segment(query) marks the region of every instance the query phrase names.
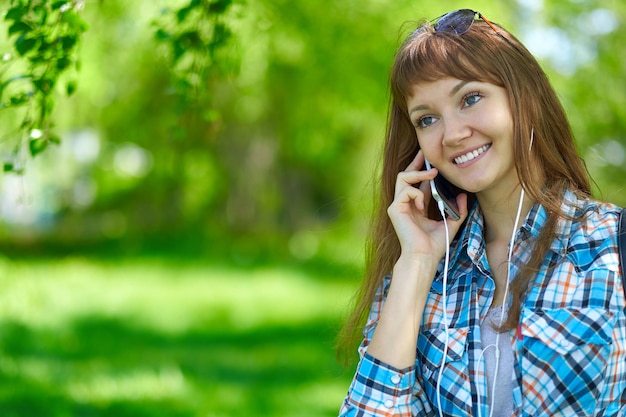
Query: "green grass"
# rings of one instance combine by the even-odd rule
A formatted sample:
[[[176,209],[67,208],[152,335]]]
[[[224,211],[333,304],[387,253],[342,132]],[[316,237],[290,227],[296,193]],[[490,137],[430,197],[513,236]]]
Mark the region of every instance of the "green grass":
[[[337,365],[332,345],[335,333],[353,286],[345,277],[322,276],[287,268],[234,269],[198,263],[152,260],[94,261],[82,257],[58,260],[0,261],[0,416],[193,416],[212,417],[235,416],[335,416],[350,381],[350,372]]]

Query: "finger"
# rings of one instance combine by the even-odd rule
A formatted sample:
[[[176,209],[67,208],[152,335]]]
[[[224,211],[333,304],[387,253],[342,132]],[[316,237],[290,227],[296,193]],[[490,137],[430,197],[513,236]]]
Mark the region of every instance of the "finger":
[[[395,186],[395,198],[397,198],[405,186],[408,185],[418,189],[422,192],[422,197],[419,202],[415,202],[417,207],[421,209],[423,205],[423,193],[427,192],[430,199],[430,193],[428,184],[437,174],[437,169],[432,169],[425,171],[421,170],[424,164],[425,159],[421,148],[404,171],[398,173]]]
[[[399,208],[406,204],[412,204],[419,210],[423,210],[425,206],[424,205],[424,196],[423,192],[419,189],[415,187],[409,185],[401,188],[396,196],[392,205]]]
[[[459,219],[452,222],[456,227],[454,227],[455,230],[464,222],[468,214],[468,206],[467,208],[468,200],[468,195],[465,193],[460,193],[456,198],[457,206],[459,210]]]
[[[430,169],[432,170],[426,171],[421,172],[428,173],[427,180],[420,183],[419,187],[422,192],[424,196],[424,200],[426,204],[430,204],[432,197],[432,186],[434,179],[438,174],[438,170],[435,168]]]
[[[459,208],[460,218],[461,222],[462,221],[467,217],[469,209],[468,204],[468,195],[465,193],[461,193],[456,197],[457,207]]]
[[[432,197],[432,193],[431,182],[435,178],[438,173],[438,171],[434,168],[429,171],[425,171],[429,173],[429,175],[426,181],[424,181],[420,184],[420,188],[425,195],[427,195],[428,198]]]
[[[409,186],[416,187],[423,192],[427,190],[429,181],[435,177],[437,173],[436,168],[428,171],[403,171],[398,173],[396,182],[395,186],[396,196],[404,187]]]
[[[409,185],[413,185],[424,181],[425,179],[424,175],[424,171],[419,171],[413,170],[411,171],[403,171],[399,173],[398,172],[396,184],[400,186]]]

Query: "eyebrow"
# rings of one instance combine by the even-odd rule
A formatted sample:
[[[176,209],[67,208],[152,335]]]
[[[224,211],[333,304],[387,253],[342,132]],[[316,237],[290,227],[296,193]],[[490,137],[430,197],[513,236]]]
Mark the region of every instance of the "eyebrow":
[[[471,81],[460,81],[459,83],[454,86],[451,90],[449,94],[449,98],[453,96],[461,89],[467,84]],[[423,110],[427,110],[429,107],[426,105],[417,105],[410,109],[409,110],[409,115],[417,111]]]
[[[470,82],[468,81],[460,81],[456,86],[452,88],[451,92],[449,93],[449,97],[451,97],[454,95],[462,88],[467,84]]]

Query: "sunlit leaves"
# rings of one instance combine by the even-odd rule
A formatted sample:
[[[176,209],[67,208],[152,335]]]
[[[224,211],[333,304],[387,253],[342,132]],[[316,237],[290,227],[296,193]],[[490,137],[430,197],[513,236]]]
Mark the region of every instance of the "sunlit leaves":
[[[48,145],[48,141],[42,138],[37,138],[39,139],[31,139],[29,142],[29,147],[30,153],[32,156],[36,156],[38,154],[42,152],[46,149]]]
[[[71,81],[67,83],[66,88],[66,92],[67,96],[71,96],[76,90],[76,88],[77,86],[75,81]]]
[[[88,26],[79,14],[82,7],[82,1],[21,0],[12,0],[9,9],[3,17],[8,26],[7,35],[14,48],[15,56],[8,55],[2,62],[6,66],[0,74],[7,79],[0,79],[0,109],[25,108],[22,128],[14,135],[17,142],[21,144],[21,139],[36,128],[42,132],[42,137],[28,139],[29,153],[34,156],[44,151],[50,143],[58,143],[58,137],[51,132],[55,88],[64,73],[76,66],[77,60],[77,49],[81,36]],[[66,86],[66,95],[72,95],[76,89],[76,82],[70,81]],[[5,163],[4,170],[11,170],[12,163]],[[20,74],[11,73],[12,68],[19,68]],[[31,113],[38,117],[30,117]]]
[[[160,18],[154,22],[155,27],[154,38],[163,48],[165,52],[164,56],[169,68],[171,88],[178,104],[176,110],[178,119],[196,120],[202,123],[208,120],[200,115],[212,108],[212,85],[219,77],[220,72],[225,66],[225,62],[217,56],[228,44],[231,39],[231,32],[224,20],[231,5],[231,0],[191,0],[176,10],[164,10]],[[173,130],[180,131],[182,125],[177,123]],[[185,133],[175,136],[184,137]]]

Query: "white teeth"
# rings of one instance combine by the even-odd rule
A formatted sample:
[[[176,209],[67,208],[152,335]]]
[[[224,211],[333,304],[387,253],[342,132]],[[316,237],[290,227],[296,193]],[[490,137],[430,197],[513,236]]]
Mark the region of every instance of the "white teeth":
[[[484,152],[491,146],[489,145],[484,145],[484,146],[459,157],[455,158],[454,160],[456,164],[461,164],[472,160],[477,157]]]

